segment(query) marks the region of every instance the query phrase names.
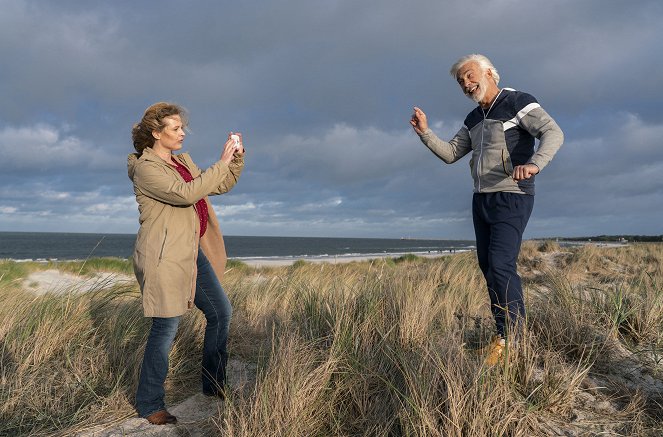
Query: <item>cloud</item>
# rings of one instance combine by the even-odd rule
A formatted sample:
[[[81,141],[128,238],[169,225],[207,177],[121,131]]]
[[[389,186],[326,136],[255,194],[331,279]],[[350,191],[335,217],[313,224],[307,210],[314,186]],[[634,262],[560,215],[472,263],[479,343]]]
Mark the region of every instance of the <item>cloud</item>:
[[[536,223],[529,228],[538,234],[545,232],[545,223],[550,229],[543,235],[564,235],[573,231],[574,235],[593,235],[601,233],[625,233],[660,234],[660,225],[652,218],[663,214],[663,150],[658,146],[663,130],[663,123],[646,122],[636,114],[622,113],[602,120],[603,130],[592,131],[586,138],[572,139],[564,145],[553,162],[537,178]]]
[[[20,186],[5,186],[0,189],[0,196],[3,200],[3,205],[0,209],[0,229],[8,229],[33,232],[45,230],[55,230],[71,232],[132,232],[138,228],[137,204],[133,195],[116,196],[103,188],[73,192],[55,191],[41,183],[30,183]],[[53,224],[58,225],[53,229]]]
[[[562,160],[563,165],[555,165],[552,170],[556,183],[577,182],[577,177],[582,177],[584,184],[593,184],[618,191],[627,192],[633,188],[637,190],[647,190],[653,188],[661,188],[661,179],[651,169],[663,163],[663,150],[660,146],[660,140],[663,136],[663,122],[646,122],[639,115],[631,113],[620,113],[613,116],[599,118],[602,130],[589,130],[584,137],[571,138],[562,147],[557,158]],[[643,172],[649,175],[644,177]]]
[[[386,131],[373,126],[363,127],[354,126],[342,123],[308,136],[289,134],[278,140],[276,146],[268,149],[274,164],[285,177],[338,186],[364,184],[382,180],[388,183],[408,168],[415,168],[425,162],[430,157],[418,152],[425,149],[409,127],[393,131]],[[451,132],[447,123],[440,121],[433,124],[441,135]]]
[[[12,163],[11,170],[27,171],[77,167],[102,168],[107,167],[112,161],[110,155],[85,143],[74,136],[66,135],[66,130],[43,124],[39,124],[31,127],[6,127],[0,130],[0,153],[7,161]]]
[[[537,180],[537,198],[528,236],[573,233],[603,233],[607,230],[660,232],[661,178],[663,117],[657,109],[663,87],[663,61],[654,55],[659,45],[663,4],[650,0],[632,3],[563,0],[559,2],[501,0],[488,2],[384,1],[312,3],[300,0],[260,5],[199,0],[184,8],[174,0],[162,1],[157,9],[145,2],[43,2],[6,0],[0,18],[0,100],[10,103],[0,107],[0,151],[7,165],[1,176],[0,227],[7,230],[22,228],[50,230],[107,228],[133,233],[137,226],[137,213],[124,166],[131,148],[130,129],[148,105],[161,100],[178,101],[190,110],[192,131],[184,146],[203,168],[218,158],[221,143],[230,130],[242,130],[247,146],[247,165],[237,188],[215,200],[226,233],[286,235],[425,236],[471,238],[473,233],[469,209],[472,186],[466,159],[448,167],[420,143],[407,124],[413,104],[424,108],[437,135],[449,140],[473,106],[448,75],[449,66],[461,55],[478,51],[490,56],[500,71],[503,85],[531,92],[564,129],[567,142]]]

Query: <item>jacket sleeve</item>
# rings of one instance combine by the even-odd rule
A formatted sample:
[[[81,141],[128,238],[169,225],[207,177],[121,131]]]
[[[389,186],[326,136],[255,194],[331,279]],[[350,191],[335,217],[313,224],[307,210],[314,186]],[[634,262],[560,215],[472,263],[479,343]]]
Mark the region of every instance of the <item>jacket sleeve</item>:
[[[542,107],[537,107],[527,113],[520,121],[520,125],[528,132],[539,140],[539,144],[537,150],[528,161],[527,163],[535,164],[541,170],[550,162],[561,146],[564,140],[563,132],[551,116]]]
[[[207,194],[209,195],[216,195],[223,194],[231,190],[237,182],[244,166],[244,156],[240,157],[233,157],[232,161],[228,164],[229,171],[226,176],[213,191]],[[187,153],[184,153],[178,156],[186,162],[186,165],[192,169],[195,175],[201,174],[202,170],[196,165]]]
[[[445,142],[435,135],[431,129],[427,129],[420,137],[421,141],[437,156],[446,163],[449,164],[456,162],[472,150],[469,132],[464,125],[453,138],[449,142]]]
[[[157,200],[168,204],[180,206],[189,206],[218,189],[220,182],[225,180],[230,172],[229,167],[223,161],[218,161],[187,184],[174,170],[169,169],[164,165],[149,161],[145,161],[136,166],[134,178],[134,183],[137,188],[146,195]]]
[[[238,180],[244,167],[244,157],[234,157],[230,163],[228,167],[229,171],[223,181],[219,185],[216,190],[210,193],[210,194],[214,195],[223,194],[229,191],[234,187]]]

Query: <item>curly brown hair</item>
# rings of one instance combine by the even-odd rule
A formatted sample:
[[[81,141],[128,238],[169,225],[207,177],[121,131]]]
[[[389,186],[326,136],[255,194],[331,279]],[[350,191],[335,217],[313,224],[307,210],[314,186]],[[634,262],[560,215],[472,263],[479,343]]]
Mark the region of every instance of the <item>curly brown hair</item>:
[[[155,139],[152,133],[161,131],[165,128],[164,118],[175,115],[179,115],[185,127],[188,123],[187,114],[184,108],[176,104],[165,102],[158,102],[147,108],[140,122],[135,124],[132,129],[132,139],[135,150],[141,155],[145,148],[154,146]]]

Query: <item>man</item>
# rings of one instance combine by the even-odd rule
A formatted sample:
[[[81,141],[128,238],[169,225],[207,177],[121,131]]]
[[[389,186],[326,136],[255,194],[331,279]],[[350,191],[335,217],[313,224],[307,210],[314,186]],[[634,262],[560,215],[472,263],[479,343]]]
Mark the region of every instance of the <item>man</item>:
[[[442,141],[429,129],[425,113],[416,106],[410,122],[423,143],[444,162],[450,164],[471,152],[470,166],[474,184],[472,211],[475,230],[478,262],[486,281],[491,303],[491,309],[496,323],[497,333],[488,349],[487,364],[496,363],[504,348],[507,334],[515,329],[525,316],[525,311],[520,277],[517,273],[516,263],[524,231],[532,210],[534,201],[534,178],[553,157],[563,142],[563,132],[531,95],[508,88],[498,89],[499,74],[489,59],[482,55],[472,54],[461,58],[452,66],[450,73],[457,81],[465,95],[480,105],[465,118],[464,125],[449,142]],[[540,140],[535,150],[535,138]]]

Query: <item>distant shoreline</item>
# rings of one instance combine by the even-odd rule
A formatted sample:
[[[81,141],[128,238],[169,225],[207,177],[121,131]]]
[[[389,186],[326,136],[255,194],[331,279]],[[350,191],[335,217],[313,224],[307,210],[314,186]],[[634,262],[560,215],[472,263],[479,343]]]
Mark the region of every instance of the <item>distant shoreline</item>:
[[[358,254],[314,256],[271,257],[257,257],[235,258],[228,258],[235,261],[239,261],[252,267],[278,267],[291,265],[298,261],[317,264],[322,263],[336,264],[367,261],[379,259],[396,258],[407,255],[413,255],[424,258],[435,258],[468,252],[475,249],[450,249],[445,251],[425,252],[407,252],[372,254]]]
[[[477,250],[473,245],[465,247],[425,251],[409,251],[405,250],[394,252],[330,254],[308,255],[243,256],[230,256],[229,260],[241,262],[252,267],[287,266],[299,261],[311,263],[326,263],[335,264],[365,261],[377,259],[396,258],[407,255],[413,255],[424,258],[434,258]],[[82,262],[87,259],[100,258],[114,258],[124,260],[129,260],[125,257],[104,256],[92,256],[88,258],[65,259],[53,258],[0,258],[0,260],[20,263],[31,262],[37,263]],[[629,242],[585,241],[575,241],[561,240],[556,242],[562,247],[574,247],[588,245],[593,245],[601,247],[614,247],[627,246]],[[534,243],[544,243],[550,239],[532,239],[526,241]]]
[[[391,256],[391,254],[412,253],[445,252],[450,250],[473,249],[474,240],[413,240],[358,238],[297,237],[246,237],[224,236],[225,246],[228,256],[239,260],[255,258],[259,259],[313,257],[339,257],[356,255],[375,256]],[[0,259],[41,262],[113,257],[121,259],[129,259],[134,251],[135,236],[115,236],[30,233],[22,234],[0,233]]]
[[[239,257],[229,257],[228,259],[234,261],[238,261],[253,267],[285,266],[290,265],[298,261],[314,263],[329,263],[333,264],[373,260],[374,259],[396,258],[407,255],[413,255],[424,258],[433,258],[473,251],[475,248],[451,249],[441,251],[417,252],[410,251],[406,252],[373,253],[367,254],[314,255],[290,256]],[[20,263],[31,262],[37,263],[64,262],[82,262],[86,259],[58,259],[54,258],[48,259],[41,258],[35,259],[12,259],[8,258],[3,261],[11,261]],[[127,258],[115,257],[126,261]]]
[[[418,257],[431,259],[463,253],[476,251],[474,247],[470,248],[452,249],[442,251],[420,252],[402,252],[386,253],[364,254],[354,254],[314,256],[260,257],[241,257],[229,258],[230,260],[239,261],[252,267],[278,267],[291,265],[298,261],[303,261],[309,263],[323,263],[336,264],[367,261],[381,259],[392,258],[396,258],[407,255],[414,255]],[[575,247],[587,245],[591,245],[599,247],[617,247],[628,246],[630,243],[622,242],[617,242],[559,241],[561,247]],[[541,243],[551,240],[535,239],[525,241],[536,243]]]

